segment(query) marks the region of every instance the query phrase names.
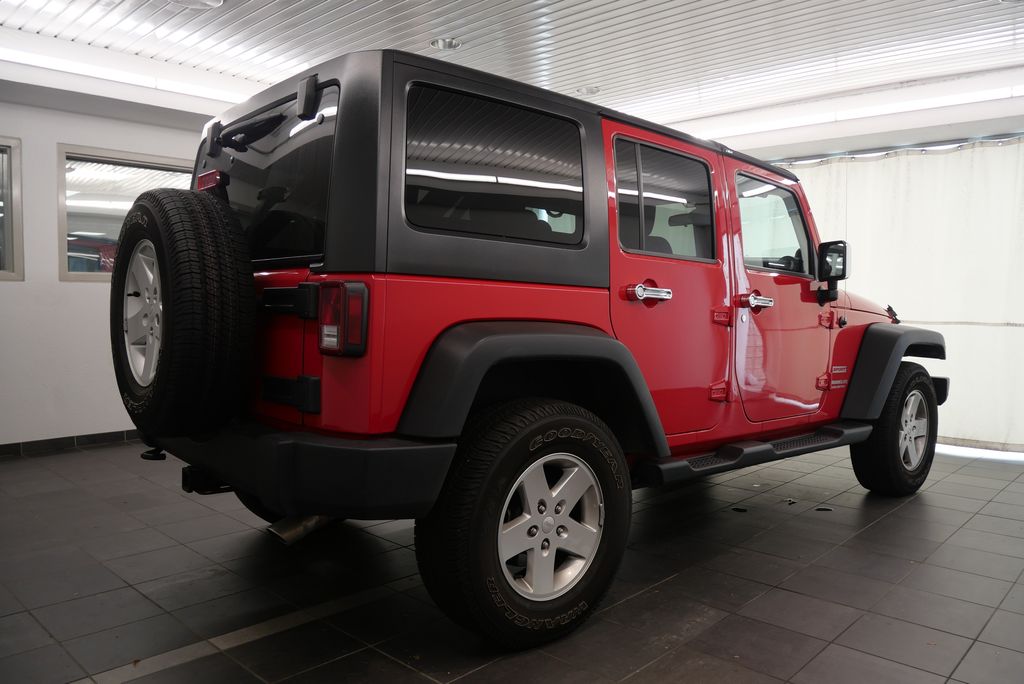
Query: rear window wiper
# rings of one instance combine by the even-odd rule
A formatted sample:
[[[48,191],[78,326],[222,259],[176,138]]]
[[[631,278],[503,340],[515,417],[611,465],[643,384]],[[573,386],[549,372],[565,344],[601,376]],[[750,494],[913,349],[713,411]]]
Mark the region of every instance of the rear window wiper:
[[[218,141],[222,146],[242,152],[248,151],[248,146],[269,135],[281,125],[288,118],[283,114],[279,113],[270,116],[249,120],[227,128],[220,134]]]

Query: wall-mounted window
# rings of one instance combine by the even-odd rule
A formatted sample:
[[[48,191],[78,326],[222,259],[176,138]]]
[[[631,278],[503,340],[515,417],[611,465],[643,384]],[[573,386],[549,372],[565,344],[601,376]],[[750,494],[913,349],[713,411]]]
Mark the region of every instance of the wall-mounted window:
[[[61,252],[60,274],[62,280],[109,280],[122,223],[137,196],[150,189],[163,188],[189,189],[191,181],[191,164],[187,161],[63,145],[59,149],[59,220]]]
[[[0,280],[24,280],[22,242],[22,227],[20,177],[20,141],[16,139],[0,137]]]
[[[583,235],[583,187],[581,134],[578,126],[570,121],[536,111],[479,97],[417,84],[410,89],[408,99],[405,198],[406,216],[411,223],[422,228],[498,238],[570,245],[580,243]]]

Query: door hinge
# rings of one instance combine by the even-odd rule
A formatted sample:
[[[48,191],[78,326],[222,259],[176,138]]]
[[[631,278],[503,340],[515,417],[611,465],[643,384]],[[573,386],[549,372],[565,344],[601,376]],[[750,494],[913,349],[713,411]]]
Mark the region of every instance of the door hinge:
[[[830,309],[829,310],[820,312],[818,316],[819,320],[819,325],[826,328],[831,329],[835,327],[836,315],[834,310]]]
[[[824,373],[816,379],[816,389],[824,391],[830,389],[831,385],[831,373]]]
[[[712,323],[720,325],[727,326],[727,327],[732,325],[732,307],[726,306],[721,307],[716,307],[712,309]]]
[[[729,386],[727,381],[721,381],[711,385],[709,388],[709,398],[711,401],[726,402],[729,398]]]

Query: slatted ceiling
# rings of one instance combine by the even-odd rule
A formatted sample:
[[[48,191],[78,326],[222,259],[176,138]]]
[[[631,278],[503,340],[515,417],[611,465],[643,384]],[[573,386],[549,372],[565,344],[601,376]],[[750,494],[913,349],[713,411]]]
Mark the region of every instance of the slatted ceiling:
[[[1024,64],[1024,6],[989,0],[760,0],[742,3],[703,0],[226,0],[221,8],[205,11],[185,8],[160,0],[0,0],[0,25],[268,84],[282,79],[304,67],[354,50],[390,47],[425,54],[573,95],[582,86],[600,86],[600,92],[587,99],[659,121],[670,122],[913,80]],[[454,35],[465,43],[459,51],[441,52],[427,46],[431,38]]]
[[[180,172],[116,165],[72,159],[68,161],[66,173],[66,190],[78,199],[99,199],[114,200],[126,198],[130,200],[149,189],[163,187],[188,188],[191,177],[190,172]]]

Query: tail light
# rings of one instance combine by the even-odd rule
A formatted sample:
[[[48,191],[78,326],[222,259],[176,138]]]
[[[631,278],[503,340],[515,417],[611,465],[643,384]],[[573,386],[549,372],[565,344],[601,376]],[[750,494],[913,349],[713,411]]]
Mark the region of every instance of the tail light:
[[[358,356],[365,353],[368,323],[368,291],[364,283],[328,281],[320,284],[318,320],[319,349],[324,354],[344,356]]]
[[[213,170],[200,174],[196,179],[196,190],[203,191],[228,185],[228,179],[227,175],[218,170]]]

